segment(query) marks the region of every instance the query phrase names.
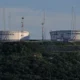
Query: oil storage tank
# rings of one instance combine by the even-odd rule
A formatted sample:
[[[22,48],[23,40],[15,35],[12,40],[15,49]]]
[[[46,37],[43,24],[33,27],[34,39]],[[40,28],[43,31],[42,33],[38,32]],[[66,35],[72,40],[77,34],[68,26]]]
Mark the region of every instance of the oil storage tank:
[[[60,30],[56,31],[52,31],[50,32],[51,40],[56,41],[80,41],[80,31],[78,30]]]
[[[0,31],[0,41],[16,41],[25,40],[23,41],[28,40],[29,40],[30,34],[28,31],[22,31],[24,32],[18,31]]]

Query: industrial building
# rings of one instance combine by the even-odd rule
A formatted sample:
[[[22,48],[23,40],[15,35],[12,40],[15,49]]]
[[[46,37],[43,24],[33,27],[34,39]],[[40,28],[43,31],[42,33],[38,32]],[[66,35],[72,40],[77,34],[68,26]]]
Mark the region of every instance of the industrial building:
[[[17,41],[24,40],[22,41],[29,40],[30,35],[29,32],[25,31],[21,32],[22,31],[0,31],[0,41]]]
[[[11,21],[10,23],[11,18],[10,20],[11,16],[9,14],[9,30],[6,30],[6,26],[5,22],[6,24],[5,17],[5,7],[3,10],[3,17],[4,23],[3,21],[4,25],[3,23],[4,26],[3,27],[4,29],[0,31],[0,41],[9,41],[7,42],[16,41],[24,41],[29,40],[30,36],[30,33],[28,31],[24,31],[24,17],[21,18],[21,31],[12,31],[10,30],[11,26]]]
[[[51,40],[56,41],[80,41],[80,31],[78,30],[60,30],[56,31],[52,31],[50,32]]]

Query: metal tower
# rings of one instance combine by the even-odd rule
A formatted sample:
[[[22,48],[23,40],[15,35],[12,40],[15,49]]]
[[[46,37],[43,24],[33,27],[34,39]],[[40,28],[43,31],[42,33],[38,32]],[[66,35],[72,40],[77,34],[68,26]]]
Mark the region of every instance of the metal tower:
[[[5,8],[3,8],[3,22],[4,30],[3,28],[4,34],[4,35],[2,39],[2,40],[6,41],[4,40],[7,40],[6,34],[5,30],[6,31],[5,19]]]
[[[3,19],[4,31],[6,30],[5,23],[5,8],[3,8]]]
[[[44,29],[45,19],[45,11],[44,11],[42,24],[42,40],[46,39],[45,38],[45,33]]]
[[[71,35],[73,40],[75,40],[75,39],[76,33],[75,35],[76,31],[76,13],[75,15],[74,7],[72,7],[72,19],[71,24],[72,30]]]
[[[23,37],[24,25],[24,17],[22,17],[21,25],[22,23],[21,30],[21,34],[22,32],[21,37]]]
[[[9,29],[10,32],[11,28],[11,13],[9,13],[8,19],[9,19],[8,23]]]

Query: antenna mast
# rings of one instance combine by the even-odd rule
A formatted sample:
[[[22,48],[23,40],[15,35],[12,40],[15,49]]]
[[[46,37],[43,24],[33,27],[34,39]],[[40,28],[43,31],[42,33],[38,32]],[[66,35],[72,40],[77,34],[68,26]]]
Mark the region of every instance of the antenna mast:
[[[24,25],[23,26],[24,22],[24,17],[22,17],[22,21],[21,22],[22,24],[21,29],[22,27],[21,32],[22,32],[21,37],[23,37]]]
[[[72,34],[70,35],[72,35],[74,40],[75,40],[75,36],[76,24],[76,15],[74,9],[74,7],[72,7]]]
[[[8,17],[9,19],[8,26],[9,24],[9,30],[11,30],[11,13],[10,12]]]
[[[75,30],[76,24],[76,15],[74,9],[74,7],[72,7],[72,30]]]
[[[45,18],[45,10],[44,12],[43,18],[42,27],[42,40],[44,40],[45,39],[44,34],[44,30]]]
[[[3,8],[3,16],[4,28],[4,32],[6,30],[5,25],[5,8]]]

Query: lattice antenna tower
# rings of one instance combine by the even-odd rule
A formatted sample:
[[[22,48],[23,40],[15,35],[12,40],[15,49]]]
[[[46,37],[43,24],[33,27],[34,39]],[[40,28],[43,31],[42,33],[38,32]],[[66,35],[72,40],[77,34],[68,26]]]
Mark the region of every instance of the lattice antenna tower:
[[[74,7],[72,7],[72,25],[71,23],[72,27],[72,34],[70,35],[73,35],[73,39],[75,40],[75,35],[76,37],[75,33],[76,29],[76,15],[74,9]]]
[[[22,24],[21,27],[21,34],[22,32],[21,37],[23,37],[24,25],[24,17],[20,18],[22,19],[21,24]]]
[[[7,39],[6,34],[5,30],[6,31],[5,19],[5,8],[3,8],[3,19],[4,31],[3,29],[5,36],[4,34],[3,40],[6,40]]]
[[[45,32],[44,28],[45,22],[45,12],[44,10],[43,16],[42,27],[42,40],[46,39],[45,38]]]
[[[74,7],[72,7],[72,30],[76,30],[76,15],[74,9]]]
[[[6,30],[5,21],[5,8],[3,8],[3,19],[4,31]]]
[[[8,15],[9,23],[8,21],[9,30],[10,32],[11,28],[11,12],[9,12],[9,17]]]

